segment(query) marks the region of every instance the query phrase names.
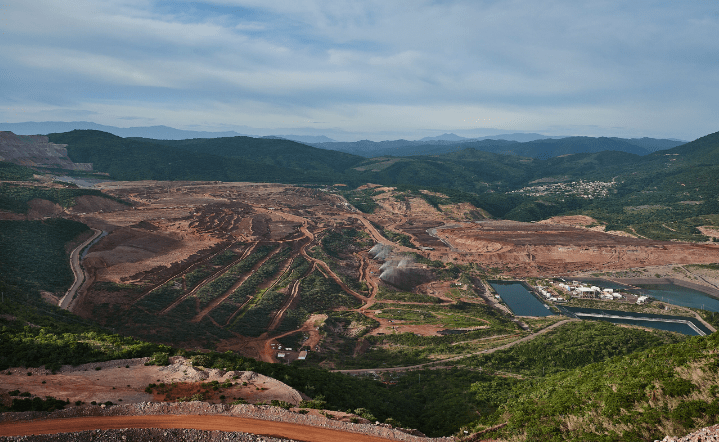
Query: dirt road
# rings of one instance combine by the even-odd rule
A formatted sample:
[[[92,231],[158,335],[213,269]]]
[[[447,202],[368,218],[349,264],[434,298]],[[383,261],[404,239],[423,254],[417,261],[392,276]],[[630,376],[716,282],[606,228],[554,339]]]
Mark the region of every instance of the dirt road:
[[[493,353],[493,352],[506,349],[518,344],[528,341],[555,328],[565,324],[569,322],[578,321],[578,319],[566,319],[556,323],[535,333],[526,336],[522,338],[504,345],[493,348],[446,359],[444,359],[412,366],[366,369],[336,370],[331,371],[348,374],[361,374],[381,372],[398,372],[416,369],[421,369],[426,367],[462,359],[476,355]]]
[[[158,428],[193,429],[211,431],[243,432],[280,438],[286,438],[301,441],[324,442],[387,442],[385,438],[316,427],[287,423],[228,416],[196,415],[147,415],[145,416],[110,416],[41,420],[0,424],[0,436],[14,436],[65,433],[99,429],[148,428]]]
[[[78,246],[71,252],[70,261],[71,266],[75,279],[73,284],[60,301],[58,306],[63,309],[68,309],[70,304],[74,298],[77,291],[85,281],[85,274],[80,264],[80,254],[82,250],[90,244],[103,233],[101,230],[93,229],[94,235]]]

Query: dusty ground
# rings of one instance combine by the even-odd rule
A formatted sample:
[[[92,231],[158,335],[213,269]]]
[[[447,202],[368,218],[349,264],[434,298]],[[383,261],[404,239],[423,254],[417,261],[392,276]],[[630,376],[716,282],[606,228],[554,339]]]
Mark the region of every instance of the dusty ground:
[[[448,244],[463,262],[478,262],[490,266],[510,266],[509,273],[528,276],[563,275],[586,271],[601,271],[668,264],[712,263],[719,262],[719,245],[655,241],[614,235],[563,224],[524,223],[509,221],[479,221],[481,222],[437,229],[437,236]]]
[[[95,406],[75,407],[50,413],[35,412],[0,414],[0,437],[27,434],[86,431],[92,429],[151,428],[189,428],[207,431],[244,432],[290,439],[319,441],[323,442],[350,441],[380,442],[385,439],[410,442],[451,442],[453,438],[427,438],[416,430],[396,429],[386,424],[352,423],[340,419],[331,412],[328,417],[301,413],[276,407],[245,405],[213,405],[201,402],[171,403],[144,403],[104,407]],[[139,438],[129,440],[153,440],[147,437],[151,432],[132,432]],[[175,440],[167,432],[158,440]],[[48,440],[68,440],[66,437]]]
[[[88,278],[69,307],[72,311],[142,338],[189,348],[206,348],[210,341],[220,351],[232,350],[268,362],[279,362],[276,340],[303,333],[310,337],[303,349],[332,351],[313,318],[291,331],[282,327],[282,320],[298,306],[303,296],[299,282],[311,272],[320,273],[362,304],[354,310],[380,322],[373,334],[410,332],[425,336],[437,335],[444,327],[433,325],[418,325],[377,317],[373,306],[379,291],[415,278],[402,289],[437,297],[444,303],[461,301],[487,303],[497,308],[503,307],[482,296],[449,296],[452,280],[438,281],[426,263],[401,261],[409,253],[456,264],[477,263],[503,275],[515,277],[572,275],[625,270],[632,268],[677,267],[685,264],[719,262],[719,245],[652,241],[607,233],[594,219],[585,216],[559,217],[536,223],[485,220],[486,214],[468,203],[441,205],[441,212],[416,195],[406,196],[389,187],[370,186],[380,193],[373,197],[379,206],[372,215],[356,211],[341,197],[329,191],[276,184],[142,181],[102,183],[96,186],[108,195],[130,202],[125,204],[99,197],[80,197],[72,209],[61,209],[49,202],[35,201],[32,205],[36,217],[62,214],[109,233],[92,247],[82,263]],[[270,289],[281,280],[296,257],[304,257],[313,267],[280,290],[285,299],[268,314],[271,319],[266,329],[249,337],[234,331],[229,325],[253,303],[261,290]],[[365,250],[353,250],[329,263],[310,254],[327,233],[348,228],[364,231],[373,242],[391,245],[392,250],[386,258],[376,259]],[[291,250],[274,275],[265,276],[249,299],[232,300],[233,293],[269,259],[287,245]],[[270,246],[275,251],[238,277],[229,290],[217,291],[210,286],[225,275],[228,269],[258,248]],[[719,289],[719,279],[686,266],[687,280]],[[402,246],[384,237],[382,230],[408,235],[413,247]],[[298,348],[285,354],[284,362],[299,357]],[[189,275],[197,270],[202,275],[189,286]],[[204,300],[197,294],[207,286],[210,294]],[[161,294],[169,281],[175,293]],[[63,294],[49,293],[43,298],[52,301]],[[380,268],[389,261],[395,267],[389,272]],[[230,262],[215,261],[230,252]],[[178,333],[189,326],[199,333]],[[341,330],[341,334],[351,337],[353,330]],[[367,350],[358,346],[355,355]],[[382,300],[390,305],[402,302]]]
[[[239,372],[193,367],[189,361],[180,357],[174,357],[170,366],[145,366],[146,358],[86,364],[75,367],[65,366],[55,374],[43,369],[13,368],[0,373],[0,399],[10,404],[12,398],[6,392],[18,390],[40,397],[50,396],[69,401],[74,404],[77,400],[87,404],[93,401],[99,403],[110,402],[123,404],[153,401],[174,401],[181,397],[189,397],[196,393],[207,391],[204,401],[211,403],[221,403],[220,395],[225,395],[227,403],[240,397],[250,403],[269,402],[278,399],[295,405],[307,398],[282,382],[254,372]],[[230,382],[234,385],[221,391],[214,391],[200,385],[211,381]],[[155,388],[151,394],[145,391],[149,384],[176,384],[176,388],[168,388],[168,395]]]

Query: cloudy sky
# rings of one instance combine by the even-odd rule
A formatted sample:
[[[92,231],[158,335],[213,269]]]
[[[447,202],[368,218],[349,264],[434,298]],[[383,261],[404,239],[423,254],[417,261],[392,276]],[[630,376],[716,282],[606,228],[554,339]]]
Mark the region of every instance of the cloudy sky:
[[[549,135],[634,136],[669,137],[690,140],[719,130],[719,3],[714,1],[677,1],[411,0],[281,0],[223,0],[200,2],[145,0],[0,0],[0,122],[51,121],[86,121],[122,127],[160,125],[196,130],[235,130],[242,133],[326,134],[336,140],[414,138],[451,132],[466,136],[510,132],[538,132]]]

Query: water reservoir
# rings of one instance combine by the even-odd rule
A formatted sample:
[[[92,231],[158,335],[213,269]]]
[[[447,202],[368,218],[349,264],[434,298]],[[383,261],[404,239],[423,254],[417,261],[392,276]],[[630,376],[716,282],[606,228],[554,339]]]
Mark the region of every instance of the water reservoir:
[[[523,283],[516,281],[488,281],[494,290],[499,294],[501,298],[514,314],[518,316],[548,316],[553,314],[551,310],[543,303],[538,300],[525,286]]]
[[[640,295],[647,295],[654,299],[672,304],[686,307],[702,309],[715,312],[719,312],[719,299],[713,297],[701,291],[669,283],[653,284],[643,284],[635,283],[634,286],[639,288],[639,290],[620,283],[600,279],[580,278],[579,281],[604,288],[611,288],[617,290],[625,290]]]
[[[673,284],[642,284],[637,286],[641,288],[644,293],[652,298],[672,304],[693,308],[697,308],[715,312],[719,312],[719,299],[714,298],[700,291]]]
[[[617,324],[627,324],[681,333],[694,336],[703,334],[707,335],[711,333],[702,323],[694,318],[677,316],[661,315],[610,310],[570,307],[560,307],[561,310],[566,310],[577,315],[580,319],[589,320],[601,320],[611,322]],[[685,322],[687,321],[691,322],[693,327]],[[696,329],[702,330],[700,334]],[[595,316],[600,315],[606,317]]]

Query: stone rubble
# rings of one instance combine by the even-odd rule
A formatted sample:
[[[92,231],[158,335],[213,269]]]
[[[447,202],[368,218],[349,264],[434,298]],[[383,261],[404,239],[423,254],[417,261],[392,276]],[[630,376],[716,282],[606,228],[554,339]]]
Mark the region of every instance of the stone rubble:
[[[682,437],[667,436],[663,439],[661,441],[657,440],[654,442],[719,442],[719,425],[715,425],[713,426],[704,428],[699,430],[695,432]]]

